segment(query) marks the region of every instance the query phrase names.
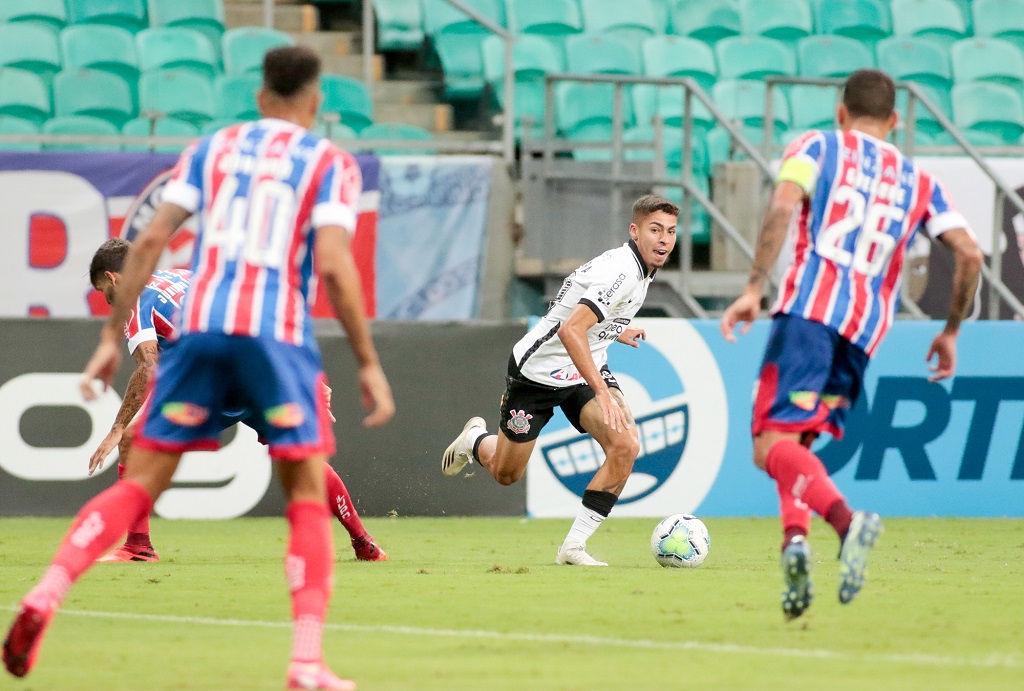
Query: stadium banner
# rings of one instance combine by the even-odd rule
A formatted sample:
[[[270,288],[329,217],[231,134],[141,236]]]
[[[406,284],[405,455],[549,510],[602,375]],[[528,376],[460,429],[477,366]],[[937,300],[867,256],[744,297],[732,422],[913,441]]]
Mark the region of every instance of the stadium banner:
[[[820,440],[816,446],[839,488],[854,506],[897,516],[1024,516],[1024,360],[1018,355],[1024,327],[1015,321],[966,323],[961,330],[957,378],[930,384],[924,357],[942,322],[897,322],[867,369],[864,394],[852,412],[843,441]],[[647,330],[647,340],[636,350],[616,342],[609,351],[609,366],[618,379],[636,418],[642,451],[613,515],[657,517],[683,512],[709,516],[777,515],[778,500],[773,481],[753,465],[750,425],[753,390],[770,324],[761,319],[735,344],[726,343],[715,321],[640,319],[633,323]],[[600,449],[590,438],[574,431],[559,411],[541,434],[527,472],[527,514],[536,517],[571,517],[577,514],[582,493],[602,461]]]
[[[338,325],[324,320],[316,325],[325,369],[332,386],[338,452],[331,461],[347,483],[358,511],[365,516],[404,515],[525,515],[525,483],[504,488],[484,473],[465,473],[457,478],[445,478],[440,471],[441,454],[469,417],[479,414],[495,418],[504,381],[504,353],[526,331],[522,322],[479,324],[376,322],[373,327],[375,341],[394,392],[398,413],[384,429],[363,428],[363,412],[358,395],[356,365]],[[111,388],[92,404],[84,403],[78,390],[79,374],[98,341],[101,319],[0,319],[0,515],[72,516],[89,499],[116,481],[116,451],[93,477],[87,474],[89,458],[113,423],[135,362],[127,356]],[[185,454],[171,488],[158,500],[154,513],[167,518],[217,519],[238,516],[282,515],[285,502],[272,476],[270,459],[249,428],[238,426],[225,433],[221,451]]]
[[[377,284],[378,316],[387,319],[468,319],[478,316],[481,276],[486,246],[488,204],[493,174],[493,158],[477,156],[390,156],[382,158],[377,259]]]
[[[88,266],[95,249],[111,236],[132,239],[146,226],[160,200],[162,190],[178,157],[172,154],[116,152],[0,152],[0,233],[8,250],[0,255],[0,270],[18,290],[0,291],[0,317],[77,317],[109,313],[102,295],[92,290],[88,281]],[[377,218],[380,159],[372,154],[357,154],[364,186],[352,250],[361,276],[367,314],[376,315],[375,281]],[[172,237],[159,268],[188,268],[197,225],[193,217]],[[314,316],[332,316],[322,294],[314,309]]]

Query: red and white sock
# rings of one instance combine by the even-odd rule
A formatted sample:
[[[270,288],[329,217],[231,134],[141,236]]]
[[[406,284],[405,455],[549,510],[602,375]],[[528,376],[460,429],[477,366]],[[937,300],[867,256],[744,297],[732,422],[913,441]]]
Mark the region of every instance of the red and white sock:
[[[775,443],[769,452],[766,465],[767,472],[776,482],[780,500],[780,512],[787,541],[795,534],[808,534],[811,510],[822,516],[833,526],[840,538],[845,537],[852,514],[844,498],[833,483],[820,459],[808,449],[795,440],[784,439]]]
[[[322,629],[333,584],[333,547],[329,513],[321,502],[299,501],[290,503],[285,513],[290,527],[290,538],[285,561],[285,571],[292,598],[294,627],[292,660],[300,662],[319,662],[322,658]]]
[[[147,510],[140,518],[135,521],[128,527],[127,534],[126,544],[139,546],[152,547],[150,535],[150,514]],[[118,474],[119,480],[123,480],[125,474],[126,468],[125,464],[118,462]]]
[[[328,506],[333,514],[345,528],[353,540],[367,537],[367,532],[358,514],[355,509],[350,495],[344,483],[338,474],[329,463],[325,463],[325,477],[327,490]]]
[[[94,563],[96,559],[110,549],[125,533],[129,525],[134,524],[140,515],[148,514],[153,504],[152,498],[142,486],[128,479],[117,483],[88,502],[77,515],[42,580],[26,597],[26,602],[45,607],[57,607],[75,581]]]

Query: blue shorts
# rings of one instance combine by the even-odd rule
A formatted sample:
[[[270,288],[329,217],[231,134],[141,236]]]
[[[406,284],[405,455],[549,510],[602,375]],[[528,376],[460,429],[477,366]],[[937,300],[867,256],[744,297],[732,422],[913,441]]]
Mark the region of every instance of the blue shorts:
[[[134,445],[151,450],[174,452],[218,449],[220,431],[236,422],[242,422],[255,429],[275,460],[302,460],[313,455],[335,453],[333,429],[321,389],[326,382],[318,353],[314,350],[268,339],[209,333],[184,334],[175,345],[162,353],[149,401],[143,410]]]
[[[799,317],[785,314],[774,317],[758,381],[755,387],[752,434],[756,436],[766,430],[803,433],[828,432],[838,439],[842,437],[846,416],[861,393],[864,372],[870,356],[826,325]]]

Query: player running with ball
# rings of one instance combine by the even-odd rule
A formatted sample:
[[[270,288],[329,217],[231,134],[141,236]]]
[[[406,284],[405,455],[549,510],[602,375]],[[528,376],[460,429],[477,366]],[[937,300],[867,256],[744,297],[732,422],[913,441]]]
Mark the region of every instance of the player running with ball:
[[[177,326],[181,321],[181,307],[191,279],[191,272],[186,270],[160,270],[153,274],[138,298],[125,325],[128,352],[136,359],[137,367],[131,377],[120,408],[110,431],[90,458],[89,473],[94,474],[114,448],[119,448],[118,477],[123,478],[134,432],[136,415],[142,407],[151,375],[156,371],[160,351],[177,337]],[[388,557],[367,532],[353,504],[346,486],[329,462],[324,465],[329,509],[348,532],[357,559],[365,561],[385,561]],[[103,292],[108,304],[114,304],[125,259],[131,244],[119,237],[104,242],[94,255],[90,265],[90,280],[95,289]],[[160,561],[151,540],[149,515],[146,514],[128,528],[126,542],[109,554],[100,558],[101,562],[141,562]],[[261,440],[267,438],[264,420],[250,411],[241,409],[222,414],[221,421],[225,430],[240,422],[255,430]],[[331,389],[324,382],[322,389],[330,412]]]
[[[607,367],[607,348],[615,340],[637,348],[645,333],[629,324],[641,307],[657,269],[663,267],[675,245],[678,206],[663,198],[649,194],[634,202],[629,242],[584,264],[566,278],[548,313],[514,347],[508,363],[506,390],[501,400],[499,434],[487,433],[484,418],[472,417],[441,458],[444,475],[454,476],[473,460],[480,464],[500,483],[507,486],[522,478],[540,432],[558,406],[573,426],[582,433],[589,433],[601,446],[607,456],[584,492],[580,511],[556,556],[556,563],[589,566],[607,566],[586,552],[586,542],[610,513],[625,485],[639,451],[639,439],[630,411],[616,379]]]
[[[308,47],[292,46],[268,51],[263,62],[263,83],[257,95],[262,120],[224,128],[186,148],[151,223],[139,236],[126,259],[112,314],[82,378],[83,394],[92,399],[94,378],[108,385],[120,363],[124,324],[173,232],[194,212],[200,220],[193,260],[193,281],[183,303],[180,339],[163,353],[149,400],[142,412],[124,478],[82,508],[42,580],[25,596],[2,648],[5,667],[17,677],[27,674],[35,662],[43,635],[73,583],[145,513],[169,485],[183,451],[217,449],[222,412],[243,408],[258,412],[266,423],[267,441],[286,499],[290,535],[285,562],[294,625],[287,688],[350,691],[356,684],[336,677],[322,661],[322,634],[333,581],[333,549],[323,465],[334,450],[333,432],[321,385],[324,380],[309,307],[309,288],[314,266],[356,358],[367,426],[381,426],[393,416],[394,404],[363,314],[361,288],[347,239],[355,226],[361,179],[355,159],[309,131],[320,104],[320,59]]]
[[[897,306],[905,248],[921,227],[953,250],[956,264],[949,315],[944,329],[933,339],[925,360],[937,357],[930,381],[937,381],[955,374],[958,328],[974,296],[982,255],[962,215],[956,211],[942,185],[885,140],[896,125],[894,82],[878,70],[860,70],[848,77],[838,115],[841,130],[807,132],[787,148],[758,240],[747,290],[725,311],[720,328],[727,341],[735,341],[734,328],[744,321],[743,333],[758,316],[765,282],[780,251],[788,228],[795,234],[794,252],[781,283],[755,397],[752,426],[754,462],[777,483],[784,534],[782,561],[785,583],[781,608],[788,620],[802,615],[812,601],[810,550],[806,539],[812,510],[827,520],[841,540],[839,601],[845,604],[853,600],[863,585],[868,555],[883,528],[878,514],[851,510],[810,446],[822,431],[841,439],[846,416],[862,390],[864,371],[892,323]]]

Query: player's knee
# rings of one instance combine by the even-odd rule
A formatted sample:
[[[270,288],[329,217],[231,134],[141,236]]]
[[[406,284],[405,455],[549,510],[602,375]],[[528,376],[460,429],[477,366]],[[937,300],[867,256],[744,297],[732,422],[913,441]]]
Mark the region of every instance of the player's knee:
[[[494,474],[495,479],[503,486],[509,486],[520,480],[524,473],[521,469],[516,468],[514,469],[498,469]]]
[[[618,434],[611,440],[608,447],[605,451],[607,458],[612,458],[618,461],[632,464],[639,454],[640,448],[638,439],[632,433]]]

